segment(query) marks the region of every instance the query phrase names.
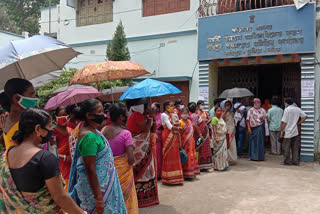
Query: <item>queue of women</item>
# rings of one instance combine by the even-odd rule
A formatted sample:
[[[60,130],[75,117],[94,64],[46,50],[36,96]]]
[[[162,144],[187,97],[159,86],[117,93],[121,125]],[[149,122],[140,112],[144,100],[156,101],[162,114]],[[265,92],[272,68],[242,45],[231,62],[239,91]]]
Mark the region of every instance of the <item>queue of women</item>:
[[[158,187],[158,181],[165,185],[181,185],[186,180],[192,180],[199,174],[210,170],[224,171],[237,162],[237,153],[234,114],[231,110],[233,104],[229,101],[224,101],[221,105],[216,105],[212,119],[204,109],[204,101],[190,102],[185,107],[180,99],[174,102],[166,101],[162,104],[152,103],[150,109],[143,99],[127,100],[126,105],[120,103],[116,104],[103,106],[99,100],[89,99],[77,106],[59,107],[54,113],[53,118],[48,112],[36,108],[37,102],[34,88],[29,81],[15,78],[8,81],[5,86],[4,92],[0,94],[0,105],[9,112],[2,119],[3,138],[6,150],[0,161],[0,213],[101,213],[138,213],[138,208],[148,207],[159,204]],[[249,112],[248,121],[249,125],[255,126],[255,112]],[[258,156],[262,153],[261,148],[254,148]]]

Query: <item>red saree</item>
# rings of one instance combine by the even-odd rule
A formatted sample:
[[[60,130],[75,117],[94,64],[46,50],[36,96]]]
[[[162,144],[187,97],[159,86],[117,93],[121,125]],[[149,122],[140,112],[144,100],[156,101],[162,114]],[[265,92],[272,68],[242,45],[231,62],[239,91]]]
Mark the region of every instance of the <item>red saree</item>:
[[[182,168],[180,160],[179,145],[179,143],[178,134],[175,134],[165,126],[164,125],[164,129],[162,133],[162,139],[163,145],[162,152],[163,156],[162,173],[162,184],[172,185],[179,184],[183,184],[184,181]]]
[[[69,135],[65,135],[60,132],[56,129],[54,127],[54,131],[53,136],[55,137],[57,145],[58,153],[60,155],[64,155],[69,157],[70,158],[71,157],[70,153],[69,142]],[[62,175],[66,183],[66,187],[68,186],[69,174],[70,176],[71,161],[66,161],[60,158],[59,159],[59,167]],[[66,128],[68,129],[68,133],[71,133],[72,130],[70,128]]]
[[[188,156],[188,161],[184,164],[182,165],[183,169],[183,174],[184,178],[195,178],[197,174],[200,174],[199,166],[197,161],[195,147],[195,141],[193,137],[193,133],[194,131],[192,123],[189,119],[187,124],[183,124],[185,123],[183,122],[180,123],[185,125],[184,126],[182,125],[183,131],[182,129],[181,141],[183,149],[185,150]]]

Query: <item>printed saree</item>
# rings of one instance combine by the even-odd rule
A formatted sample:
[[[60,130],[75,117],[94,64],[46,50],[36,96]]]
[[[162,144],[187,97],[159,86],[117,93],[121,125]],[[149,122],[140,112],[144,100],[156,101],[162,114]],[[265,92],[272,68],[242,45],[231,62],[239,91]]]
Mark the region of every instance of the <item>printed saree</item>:
[[[225,121],[227,129],[226,139],[227,141],[228,159],[230,161],[234,163],[237,159],[237,149],[235,135],[236,130],[236,126],[234,118],[234,113],[232,112],[228,112],[225,116]]]
[[[99,131],[96,131],[99,135],[104,141],[106,146],[101,150],[97,152],[96,163],[96,170],[101,191],[103,194],[103,198],[105,205],[104,214],[117,213],[126,214],[127,212],[118,176],[114,165],[114,161],[112,152],[107,140]],[[85,211],[89,214],[95,213],[95,201],[94,196],[89,184],[87,175],[85,169],[83,158],[80,154],[79,147],[78,149],[78,142],[74,151],[74,155],[70,173],[68,192],[75,202]]]
[[[163,158],[162,171],[162,184],[172,185],[179,184],[183,184],[184,180],[183,175],[182,165],[181,165],[179,149],[180,148],[179,141],[179,133],[175,134],[172,130],[169,130],[165,125],[162,135],[163,148],[162,149]]]
[[[220,118],[218,123],[216,126],[216,132],[217,136],[215,136],[215,140],[213,144],[213,158],[214,170],[223,171],[229,168],[228,159],[228,153],[227,148],[226,135],[227,131],[226,124],[222,118]]]
[[[184,164],[182,165],[183,169],[183,174],[184,178],[195,178],[197,174],[200,174],[197,158],[196,159],[195,142],[193,135],[194,131],[192,123],[189,119],[187,124],[186,122],[186,125],[183,121],[179,122],[183,125],[180,126],[183,128],[181,136],[181,141],[183,149],[185,150],[188,156],[188,161]]]
[[[37,214],[52,213],[56,213],[60,212],[60,208],[56,205],[51,196],[46,186],[45,185],[42,189],[35,193],[29,193],[25,196],[19,191],[14,183],[14,181],[10,172],[7,160],[7,151],[0,160],[0,213],[21,214]]]
[[[124,155],[114,157],[114,162],[119,178],[123,195],[125,201],[128,214],[138,214],[138,202],[137,195],[135,187],[132,166],[129,165],[128,161],[128,157],[125,153]]]
[[[156,134],[152,134],[149,132],[147,133],[143,133],[133,136],[134,156],[135,162],[133,167],[135,184],[136,188],[137,195],[139,207],[140,208],[148,207],[159,204],[158,192],[156,170],[156,161],[154,157],[156,154],[156,150],[155,146],[156,142]]]

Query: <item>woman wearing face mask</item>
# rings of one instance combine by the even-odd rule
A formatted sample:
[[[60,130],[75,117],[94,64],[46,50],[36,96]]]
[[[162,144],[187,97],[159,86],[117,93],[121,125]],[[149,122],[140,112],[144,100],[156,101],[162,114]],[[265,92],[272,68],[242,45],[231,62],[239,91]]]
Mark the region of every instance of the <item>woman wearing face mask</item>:
[[[183,100],[179,99],[175,101],[174,105],[175,107],[173,111],[172,110],[172,114],[177,114],[179,118],[179,119],[183,119],[181,117],[182,109],[184,109],[184,104],[183,106],[182,101]]]
[[[178,123],[173,122],[172,116],[171,114],[174,108],[173,102],[169,101],[165,101],[163,105],[164,111],[161,116],[162,125],[164,128],[162,135],[163,148],[162,151],[163,156],[162,175],[162,184],[172,185],[181,184],[184,182],[183,175],[182,167],[179,154],[179,150],[180,146],[179,141],[179,137],[180,124],[178,120]]]
[[[255,98],[254,101],[254,107],[249,110],[248,112],[246,121],[249,135],[249,147],[248,158],[251,160],[259,161],[263,161],[264,160],[265,138],[265,120],[267,119],[267,115],[265,110],[261,107],[261,101],[259,98]]]
[[[69,120],[69,117],[64,106],[62,106],[57,108],[55,113],[55,117],[57,124],[54,128],[53,131],[53,139],[56,141],[54,142],[57,146],[59,159],[59,165],[61,173],[66,183],[66,189],[67,191],[68,182],[70,174],[71,163],[71,159],[69,143],[69,137],[72,130],[71,128],[67,127],[67,124]]]
[[[127,210],[129,214],[138,214],[138,201],[134,181],[134,176],[132,166],[134,162],[132,136],[130,132],[124,128],[126,126],[127,114],[127,109],[122,103],[112,105],[109,109],[110,117],[112,124],[106,127],[102,132],[108,140],[114,156],[114,161],[120,181],[121,187],[126,205]]]
[[[214,166],[214,170],[221,171],[223,171],[229,168],[228,159],[228,155],[226,138],[227,128],[225,121],[223,119],[224,113],[223,115],[222,110],[220,107],[216,107],[218,108],[215,108],[215,116],[212,120],[213,130],[214,135],[213,158]]]
[[[137,99],[135,100],[127,100],[127,107],[129,110],[129,117],[127,123],[128,129],[131,133],[133,138],[134,153],[134,162],[133,169],[134,173],[135,183],[139,206],[139,208],[149,207],[155,205],[159,204],[156,170],[156,137],[155,130],[156,122],[154,117],[155,115],[153,111],[147,116],[145,116],[144,105],[142,99]]]
[[[43,110],[33,108],[29,108],[21,114],[19,125],[19,130],[13,135],[12,139],[16,141],[17,145],[10,148],[4,155],[0,162],[0,169],[1,173],[0,180],[1,185],[0,188],[0,213],[32,213],[36,214],[49,213],[59,213],[63,210],[68,213],[80,214],[84,213],[76,204],[68,194],[64,191],[59,169],[59,163],[56,157],[49,152],[39,148],[43,142],[48,142],[52,134],[52,120],[49,114]]]
[[[181,128],[182,128],[181,133],[181,147],[187,152],[188,158],[187,162],[186,163],[182,165],[184,178],[190,179],[194,179],[200,172],[196,156],[195,145],[195,141],[193,136],[194,132],[193,126],[191,121],[187,118],[189,118],[189,110],[186,108],[182,110],[182,119],[180,120]]]
[[[194,102],[189,105],[189,109],[192,114],[191,114],[190,118],[195,128],[194,137],[197,143],[196,144],[196,150],[198,153],[198,162],[200,170],[205,171],[207,171],[213,168],[212,155],[210,144],[210,134],[208,126],[206,120],[203,120],[203,116],[202,118],[199,113],[200,111],[196,114],[197,108],[197,106]],[[198,108],[202,108],[203,104],[199,104]],[[201,141],[198,141],[200,137]]]
[[[75,117],[83,122],[78,135],[78,141],[74,153],[70,175],[68,191],[72,198],[78,203],[81,208],[89,213],[105,214],[114,213],[127,213],[127,212],[118,176],[114,164],[111,148],[107,140],[99,131],[102,127],[105,120],[103,108],[101,102],[95,99],[88,99],[81,104],[75,111]]]
[[[3,134],[3,139],[5,143],[5,149],[8,150],[12,146],[16,144],[11,140],[14,133],[18,130],[19,124],[19,119],[22,112],[26,109],[30,107],[36,107],[38,99],[36,97],[36,93],[33,86],[29,81],[22,79],[14,78],[7,81],[5,85],[4,90],[0,95],[0,104],[3,108],[9,112],[8,116],[6,116],[2,122]]]
[[[161,178],[162,160],[162,131],[163,129],[161,121],[161,115],[160,104],[156,102],[151,105],[151,108],[154,113],[155,111],[156,125],[156,130],[157,138],[156,147],[157,165],[157,176],[159,180]]]

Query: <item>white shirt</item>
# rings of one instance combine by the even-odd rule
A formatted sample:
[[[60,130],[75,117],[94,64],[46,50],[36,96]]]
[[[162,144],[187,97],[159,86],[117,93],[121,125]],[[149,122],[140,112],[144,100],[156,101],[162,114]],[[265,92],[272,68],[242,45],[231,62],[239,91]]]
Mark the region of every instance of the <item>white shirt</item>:
[[[161,120],[162,126],[166,125],[169,130],[171,130],[173,126],[171,123],[169,119],[169,117],[166,113],[162,113],[161,116]]]
[[[245,122],[246,118],[242,116],[244,116],[244,111],[242,114],[236,111],[235,114],[234,118],[235,118],[236,123],[238,123],[241,119],[240,126],[245,127],[246,127],[246,120]],[[242,111],[246,109],[246,107],[244,106],[242,106],[238,108],[240,109],[238,110]]]
[[[285,133],[285,138],[291,138],[299,135],[298,130],[297,124],[299,120],[299,118],[304,118],[307,116],[300,108],[293,106],[295,105],[291,105],[284,110],[284,114],[282,118],[282,122],[286,123],[286,126],[284,131]]]

